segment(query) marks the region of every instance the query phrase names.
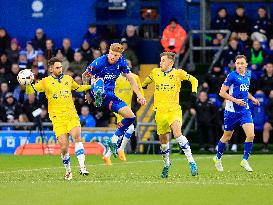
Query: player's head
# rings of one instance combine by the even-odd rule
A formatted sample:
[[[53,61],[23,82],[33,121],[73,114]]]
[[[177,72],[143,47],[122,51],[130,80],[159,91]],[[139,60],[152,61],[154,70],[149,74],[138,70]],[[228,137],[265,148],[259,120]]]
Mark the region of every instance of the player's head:
[[[164,52],[160,54],[160,58],[161,58],[160,62],[160,66],[161,70],[166,71],[171,68],[173,67],[175,60],[175,56],[176,54],[172,52]]]
[[[122,55],[122,54],[124,50],[123,46],[119,43],[114,43],[112,44],[111,45],[109,51],[108,58],[108,62],[111,64],[113,64],[117,62]]]
[[[247,65],[247,60],[246,56],[242,55],[237,55],[235,58],[235,63],[236,71],[241,74],[244,74],[246,72],[248,64]]]
[[[62,74],[63,70],[62,64],[60,59],[56,57],[51,58],[48,62],[48,65],[49,71],[51,74],[52,75],[56,77],[58,77]]]

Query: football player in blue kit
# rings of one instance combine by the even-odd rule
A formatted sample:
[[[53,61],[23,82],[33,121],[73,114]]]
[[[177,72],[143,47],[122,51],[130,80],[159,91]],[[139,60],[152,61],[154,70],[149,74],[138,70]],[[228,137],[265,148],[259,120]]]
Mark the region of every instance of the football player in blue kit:
[[[124,135],[126,131],[132,132],[131,128],[128,130],[129,126],[134,123],[136,117],[129,106],[115,95],[114,91],[116,79],[118,78],[120,74],[124,75],[129,81],[134,92],[136,93],[138,101],[141,105],[145,105],[146,101],[144,97],[141,93],[136,82],[135,81],[126,60],[122,55],[123,50],[124,50],[122,45],[118,43],[114,43],[110,45],[109,53],[100,57],[96,59],[89,65],[85,71],[82,76],[84,84],[90,84],[90,80],[91,78],[95,79],[93,84],[93,88],[91,92],[86,92],[86,98],[89,103],[93,100],[97,107],[103,106],[114,112],[120,114],[124,118],[119,124],[117,129],[110,141],[108,145],[116,158],[117,154],[117,147],[120,138]]]
[[[254,137],[254,126],[252,117],[250,109],[249,110],[248,100],[252,100],[254,105],[260,105],[259,101],[255,98],[248,92],[249,90],[250,80],[251,74],[247,70],[247,58],[243,55],[238,55],[235,59],[235,64],[236,70],[230,73],[227,77],[220,90],[219,95],[226,100],[224,115],[224,133],[218,143],[218,147],[216,155],[213,159],[215,164],[216,169],[222,173],[223,169],[221,158],[225,149],[226,144],[231,138],[234,130],[236,126],[241,125],[246,135],[246,139],[244,143],[244,153],[243,158],[240,164],[246,171],[251,172],[253,171],[248,162],[249,156],[252,150]]]

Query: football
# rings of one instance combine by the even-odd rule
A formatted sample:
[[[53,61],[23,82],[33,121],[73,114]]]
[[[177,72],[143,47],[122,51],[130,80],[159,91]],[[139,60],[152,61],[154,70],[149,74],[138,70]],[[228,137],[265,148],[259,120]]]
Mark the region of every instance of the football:
[[[30,69],[23,69],[25,70],[21,70],[18,74],[17,79],[20,85],[27,85],[31,84],[34,78],[34,76]]]

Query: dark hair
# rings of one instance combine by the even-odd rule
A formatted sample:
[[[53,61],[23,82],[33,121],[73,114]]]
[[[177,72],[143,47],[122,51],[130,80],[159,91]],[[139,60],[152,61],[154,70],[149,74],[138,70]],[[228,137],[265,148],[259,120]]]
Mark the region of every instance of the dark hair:
[[[247,59],[245,55],[237,55],[235,58],[235,62],[237,59],[241,59],[242,58],[246,60],[247,62]]]
[[[245,9],[244,5],[242,4],[238,4],[236,8],[237,9]]]
[[[177,19],[173,17],[173,19],[172,17],[169,21],[169,25],[171,22],[175,22],[177,25],[178,23]]]
[[[51,67],[55,64],[53,63],[60,62],[61,64],[61,60],[60,59],[56,57],[52,57],[48,62],[48,66]]]

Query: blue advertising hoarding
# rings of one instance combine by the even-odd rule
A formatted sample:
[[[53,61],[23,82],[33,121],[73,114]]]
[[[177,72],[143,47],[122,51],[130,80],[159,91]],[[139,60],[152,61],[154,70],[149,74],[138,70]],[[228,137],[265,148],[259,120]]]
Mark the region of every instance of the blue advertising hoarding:
[[[23,131],[0,131],[0,154],[13,154],[19,146],[27,144],[46,144],[50,145],[52,144],[56,144],[56,137],[54,132],[50,131],[46,131],[42,134],[36,131],[35,132]],[[105,140],[109,139],[113,134],[112,132],[83,132],[82,134],[82,138],[83,142],[105,142]],[[72,141],[71,137],[70,140]]]

